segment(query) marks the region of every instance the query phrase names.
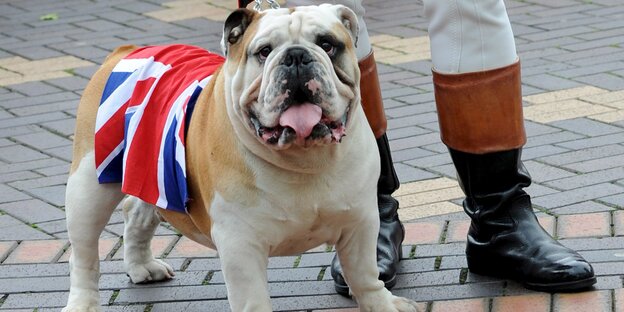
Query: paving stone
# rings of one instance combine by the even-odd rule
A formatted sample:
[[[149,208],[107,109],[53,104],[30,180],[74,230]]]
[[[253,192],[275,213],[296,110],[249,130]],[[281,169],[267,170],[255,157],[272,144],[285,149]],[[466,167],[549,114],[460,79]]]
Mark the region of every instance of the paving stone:
[[[605,157],[586,161],[582,161],[575,163],[565,165],[565,167],[582,172],[590,172],[599,170],[603,170],[618,167],[624,166],[624,157],[621,155],[615,155],[613,156]]]
[[[441,285],[448,285],[453,284],[458,282],[460,278],[460,270],[442,270],[438,271],[419,272],[407,274],[400,274],[397,278],[397,282],[396,289],[407,288],[428,286]]]
[[[398,273],[403,274],[409,273],[430,271],[434,270],[435,264],[435,258],[420,258],[416,259],[404,259],[399,262]],[[408,256],[408,254],[404,252],[403,256],[404,258]]]
[[[440,264],[440,269],[454,269],[467,268],[467,262],[466,257],[467,256],[464,255],[460,256],[446,256],[442,257],[442,260]]]
[[[61,220],[42,222],[36,224],[37,227],[41,230],[45,232],[50,234],[54,234],[55,237],[63,238],[65,237],[60,237],[56,234],[62,233],[66,233],[67,229],[67,227],[65,219],[61,219]]]
[[[65,202],[65,185],[55,185],[57,186],[52,186],[29,189],[28,192],[34,196],[47,202],[59,207],[63,206]]]
[[[615,311],[622,311],[624,308],[624,290],[622,289],[616,289],[614,292],[614,299],[613,297],[614,303],[614,307]]]
[[[620,177],[624,174],[624,168],[617,167],[609,169],[582,174],[578,174],[571,177],[545,182],[545,184],[559,189],[563,189],[568,190],[606,182],[614,182]]]
[[[88,82],[88,80],[82,77],[78,76],[70,76],[72,77],[67,77],[54,79],[46,81],[47,84],[66,90],[71,91],[79,91],[83,90]],[[77,106],[77,101],[76,104]]]
[[[398,289],[393,291],[393,294],[409,298],[416,301],[447,300],[470,298],[477,298],[502,296],[504,282],[500,281],[495,282],[481,283],[459,285],[459,284],[439,286],[432,286],[413,288]]]
[[[596,290],[607,290],[618,289],[620,288],[622,284],[622,280],[620,276],[597,276],[597,282],[594,286],[595,291]]]
[[[538,183],[542,183],[547,181],[560,179],[576,175],[574,173],[541,163],[533,161],[525,161],[524,164],[531,174],[532,179]]]
[[[334,257],[335,253],[322,252],[324,253],[307,253],[302,255],[298,264],[296,268],[313,267],[321,267],[331,265],[332,261]]]
[[[608,291],[592,291],[573,295],[569,294],[557,294],[553,295],[553,312],[559,312],[575,310],[582,311],[609,311],[611,308],[611,297]]]
[[[624,142],[624,138],[619,134],[611,134],[597,137],[578,139],[566,142],[560,142],[555,145],[576,150],[578,149],[589,148],[600,146],[615,144]]]
[[[2,308],[5,309],[29,308],[50,307],[62,307],[66,304],[69,292],[58,292],[40,293],[34,292],[32,293],[23,293],[10,295],[3,304]],[[100,291],[100,302],[107,302],[113,293],[112,291]]]
[[[104,260],[110,257],[112,251],[119,246],[120,242],[119,238],[100,238],[98,245],[98,255],[100,260]],[[72,248],[70,245],[69,247],[57,261],[60,262],[65,262],[69,261],[69,256],[70,258],[72,252]]]
[[[22,93],[28,96],[35,96],[48,94],[52,93],[56,93],[60,91],[59,89],[53,86],[37,81],[31,81],[33,82],[28,82],[20,84],[11,85],[11,89],[18,92]]]
[[[560,215],[563,214],[575,214],[586,213],[599,212],[610,211],[614,210],[614,208],[601,204],[597,203],[593,201],[587,201],[567,206],[559,208],[552,209],[548,210],[552,213]]]
[[[598,213],[595,213],[559,216],[558,237],[562,238],[583,237],[601,237],[610,236],[610,214],[606,212],[602,212]]]
[[[466,299],[462,300],[437,301],[433,303],[431,312],[485,312],[489,310],[489,303],[487,299]]]
[[[540,74],[536,75],[527,77],[523,77],[523,83],[526,84],[549,91],[567,89],[581,86],[580,83],[557,77],[547,74]]]
[[[117,274],[102,274],[99,283],[100,290],[136,289],[142,289],[158,287],[162,287],[164,283],[168,287],[191,286],[195,285],[196,286],[202,285],[207,275],[207,272],[175,272],[174,278],[160,282],[136,284],[132,283],[129,278],[125,273]]]
[[[0,128],[5,128],[29,125],[36,124],[44,124],[50,121],[56,121],[67,118],[66,114],[59,112],[53,112],[51,113],[46,113],[13,118],[4,121],[0,124]],[[33,132],[32,130],[28,132],[14,133],[8,136],[16,135]],[[50,122],[53,124],[55,122]],[[7,131],[12,131],[11,129]]]
[[[43,127],[65,136],[73,135],[75,128],[75,118],[64,118],[61,120],[40,123]]]
[[[394,166],[397,171],[397,175],[400,181],[404,183],[410,182],[417,181],[425,180],[437,177],[436,175],[421,169],[402,164],[395,164]]]
[[[64,291],[69,289],[70,285],[69,276],[56,276],[54,277],[15,278],[3,279],[0,285],[0,292],[7,294],[11,294],[29,292],[43,292]]]
[[[175,242],[178,241],[179,237],[174,235],[168,236],[154,236],[151,243],[151,250],[154,257],[158,258],[162,258],[165,254],[166,250],[167,252]],[[124,246],[122,246],[113,257],[113,259],[123,259],[124,255]]]
[[[606,183],[602,183],[576,189],[533,198],[533,203],[539,206],[549,209],[582,202],[615,194],[621,193],[621,187]]]
[[[25,180],[13,182],[9,183],[10,186],[15,188],[19,190],[24,190],[47,186],[60,185],[66,184],[67,180],[67,174],[62,174],[64,175],[60,175],[49,177],[42,177],[34,179]]]
[[[202,301],[180,302],[155,303],[150,311],[157,312],[182,311],[194,312],[195,311],[226,311],[230,308],[229,304],[227,300],[211,300],[209,301]]]
[[[527,148],[523,148],[522,153],[522,160],[530,160],[542,157],[560,154],[570,150],[564,148],[552,145],[543,145],[541,146]]]
[[[39,149],[43,149],[61,146],[71,145],[73,143],[67,139],[46,131],[39,132],[23,135],[12,137],[20,142],[25,144]]]
[[[11,203],[0,204],[0,210],[28,223],[32,224],[47,221],[60,220],[65,218],[65,213],[61,210],[42,201],[35,199],[11,202]]]
[[[392,152],[392,157],[394,161],[399,162],[404,162],[409,165],[411,165],[410,160],[418,159],[429,156],[437,155],[436,153],[422,149],[422,148],[417,147],[415,148],[407,149],[395,152]]]
[[[320,272],[320,268],[314,267],[313,268],[283,269],[272,269],[267,272],[269,282],[299,281],[313,281],[317,280]],[[211,284],[219,284],[224,283],[225,280],[221,271],[215,273],[210,281]]]
[[[70,92],[60,92],[54,94],[38,96],[25,97],[23,98],[21,97],[3,102],[0,106],[8,109],[26,106],[38,105],[53,102],[65,101],[70,100],[78,100],[79,96],[74,93]]]
[[[465,242],[467,238],[467,234],[471,223],[471,221],[467,220],[461,221],[451,221],[448,226],[445,242],[449,243],[450,242]]]
[[[11,163],[23,162],[48,158],[48,156],[30,148],[19,145],[14,145],[0,148],[0,159],[5,161]]]
[[[35,169],[34,171],[40,174],[47,176],[55,176],[61,174],[68,174],[69,172],[69,168],[70,168],[69,164],[63,164],[61,165],[54,166],[50,166],[43,168]],[[24,178],[28,178],[30,177],[26,177]]]
[[[30,199],[30,197],[22,192],[21,192],[3,184],[0,184],[0,203],[12,202],[14,201]]]
[[[67,244],[67,242],[63,240],[34,240],[32,241],[24,241],[14,250],[4,262],[8,264],[25,263],[48,263],[50,262],[60,255],[63,249]]]
[[[503,297],[494,298],[492,302],[492,312],[550,312],[551,300],[551,296],[548,294],[532,294],[530,295]]]
[[[219,285],[209,285],[191,286],[169,287],[164,286],[158,287],[121,289],[114,302],[119,304],[132,303],[174,301],[185,301],[201,299],[226,299],[226,289],[224,284]]]
[[[567,147],[562,144],[562,142],[577,140],[584,138],[583,136],[569,132],[563,131],[564,132],[559,132],[531,137],[527,142],[526,147],[533,147],[552,144],[559,145],[563,147]]]
[[[171,251],[168,256],[169,258],[182,257],[215,257],[218,253],[214,250],[199,244],[183,236],[176,244],[176,245]]]
[[[404,223],[405,231],[405,235],[404,244],[434,244],[439,242],[442,232],[444,229],[444,224],[440,222],[436,223]]]
[[[0,261],[4,261],[4,260],[13,250],[17,245],[17,243],[13,241],[2,241],[4,242],[0,242]]]
[[[315,308],[319,309],[330,308],[338,308],[355,307],[356,303],[352,300],[338,295],[321,295],[319,296],[286,297],[276,298],[272,299],[273,308],[277,311],[309,310]]]
[[[190,263],[186,269],[186,271],[216,271],[221,270],[221,266],[219,258],[203,258],[201,259],[191,259]],[[168,259],[169,262],[172,259]],[[288,266],[291,267],[293,266]]]
[[[68,145],[69,146],[64,146],[43,150],[48,154],[69,162],[72,160],[73,153],[73,149],[72,146]]]
[[[465,252],[465,243],[446,243],[448,244],[436,245],[421,245],[417,246],[415,255],[418,257],[431,257],[453,255],[463,255]]]

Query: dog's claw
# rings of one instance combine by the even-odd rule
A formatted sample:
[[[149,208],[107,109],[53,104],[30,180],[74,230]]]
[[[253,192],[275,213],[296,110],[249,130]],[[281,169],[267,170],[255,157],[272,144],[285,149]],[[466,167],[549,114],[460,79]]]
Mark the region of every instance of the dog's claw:
[[[158,281],[171,279],[175,274],[172,267],[164,261],[158,259],[154,259],[149,262],[144,264],[138,263],[131,264],[127,266],[127,273],[133,283],[145,283]]]
[[[425,310],[420,309],[419,305],[415,302],[406,298],[401,297],[397,297],[395,296],[393,300],[393,303],[397,310],[397,311],[402,312],[421,312]]]

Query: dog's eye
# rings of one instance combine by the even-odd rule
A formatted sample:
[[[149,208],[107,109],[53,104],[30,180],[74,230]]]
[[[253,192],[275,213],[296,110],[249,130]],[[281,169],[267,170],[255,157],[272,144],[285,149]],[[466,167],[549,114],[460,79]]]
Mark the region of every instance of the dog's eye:
[[[266,46],[262,48],[257,53],[260,60],[262,61],[266,60],[266,59],[272,51],[271,47],[270,46]]]
[[[334,45],[327,41],[324,41],[320,43],[320,47],[330,56],[332,56],[334,53]]]

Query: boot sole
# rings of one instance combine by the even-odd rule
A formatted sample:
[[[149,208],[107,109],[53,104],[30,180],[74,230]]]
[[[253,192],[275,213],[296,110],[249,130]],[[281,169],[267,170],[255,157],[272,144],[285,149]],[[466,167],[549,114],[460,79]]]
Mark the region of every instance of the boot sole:
[[[589,288],[597,282],[596,278],[594,276],[579,280],[563,282],[545,283],[535,283],[523,280],[521,277],[509,272],[494,271],[493,269],[498,267],[500,264],[489,263],[488,261],[477,260],[467,256],[468,268],[471,273],[504,279],[512,280],[522,284],[525,288],[538,291],[554,293],[557,292],[575,292],[584,290]]]

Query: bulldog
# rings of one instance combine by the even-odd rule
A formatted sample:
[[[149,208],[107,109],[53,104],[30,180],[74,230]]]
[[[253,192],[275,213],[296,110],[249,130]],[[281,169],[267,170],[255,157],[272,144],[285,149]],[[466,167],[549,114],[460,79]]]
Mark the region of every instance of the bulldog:
[[[150,241],[160,221],[164,219],[190,239],[217,250],[220,258],[230,306],[233,311],[272,311],[266,273],[269,256],[294,255],[325,243],[335,246],[352,294],[362,311],[418,311],[415,302],[391,294],[378,279],[376,252],[379,218],[376,206],[376,185],[380,170],[376,143],[360,104],[359,71],[354,50],[358,25],[355,14],[343,5],[325,5],[256,12],[244,9],[233,12],[225,22],[222,42],[225,58],[215,71],[201,81],[181,79],[192,83],[172,105],[183,109],[164,119],[164,125],[188,122],[183,128],[174,126],[176,167],[174,173],[184,188],[178,195],[159,184],[155,189],[168,196],[151,196],[144,181],[172,173],[162,168],[135,171],[141,162],[163,164],[169,154],[153,155],[164,150],[168,139],[157,139],[134,148],[141,133],[166,132],[150,125],[142,132],[132,127],[136,116],[146,119],[156,104],[130,100],[121,106],[121,144],[113,143],[110,156],[98,156],[98,137],[107,124],[99,119],[107,113],[112,120],[119,111],[106,112],[107,101],[122,92],[109,86],[142,75],[146,77],[139,92],[146,96],[158,92],[157,83],[174,65],[138,57],[148,49],[129,46],[119,48],[110,55],[85,89],[78,110],[72,163],[66,191],[67,226],[72,249],[70,260],[71,289],[65,311],[99,311],[98,280],[99,276],[98,239],[116,206],[121,202],[125,222],[124,237],[125,268],[133,283],[170,279],[174,274],[172,267],[153,256],[150,250]],[[123,168],[116,175],[120,180],[105,178],[107,171],[100,163]],[[205,62],[192,51],[188,60]],[[147,61],[162,67],[143,67]],[[182,212],[176,210],[176,202],[182,204]],[[194,70],[202,66],[196,65],[186,67]],[[178,88],[169,82],[166,88]]]

